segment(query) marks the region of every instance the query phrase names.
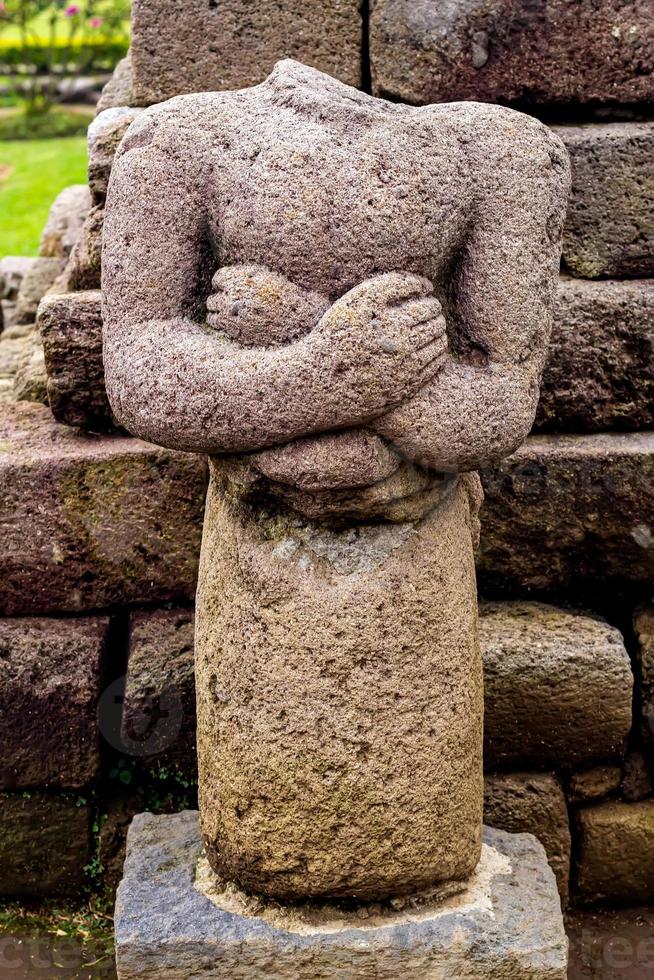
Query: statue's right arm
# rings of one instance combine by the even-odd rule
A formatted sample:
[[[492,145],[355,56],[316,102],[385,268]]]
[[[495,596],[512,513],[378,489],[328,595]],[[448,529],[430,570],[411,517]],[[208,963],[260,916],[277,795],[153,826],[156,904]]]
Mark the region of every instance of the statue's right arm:
[[[431,371],[428,364],[422,369],[410,344],[395,354],[371,348],[376,342],[346,310],[343,318],[330,311],[315,330],[295,342],[277,348],[244,348],[205,329],[207,288],[215,266],[209,235],[207,201],[211,186],[200,149],[192,162],[188,158],[189,141],[176,141],[163,133],[155,111],[148,111],[128,132],[113,166],[103,236],[103,300],[104,352],[107,392],[116,420],[136,436],[171,448],[210,453],[251,451],[283,443],[304,435],[364,424],[419,389]]]

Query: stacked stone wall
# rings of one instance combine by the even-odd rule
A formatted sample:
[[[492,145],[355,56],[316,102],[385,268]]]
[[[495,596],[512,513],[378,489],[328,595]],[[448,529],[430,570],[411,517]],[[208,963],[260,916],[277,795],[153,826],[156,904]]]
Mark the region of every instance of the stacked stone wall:
[[[0,824],[0,894],[66,896],[86,887],[113,887],[120,873],[125,830],[133,812],[193,806],[196,769],[194,741],[193,604],[206,478],[204,460],[152,447],[117,431],[106,396],[102,361],[101,244],[103,213],[113,156],[127,128],[150,103],[188,91],[237,87],[260,82],[278,57],[293,56],[383,97],[417,104],[470,98],[513,105],[555,125],[572,158],[573,180],[550,353],[534,432],[516,454],[482,475],[486,496],[478,561],[486,693],[486,819],[502,829],[534,832],[546,847],[564,902],[637,904],[654,898],[654,608],[649,601],[654,572],[652,481],[654,453],[654,123],[648,116],[654,96],[654,20],[646,2],[450,3],[374,0],[367,18],[351,0],[302,5],[289,0],[185,4],[182,25],[175,3],[135,0],[133,56],[120,65],[104,93],[89,135],[89,187],[72,193],[53,210],[38,259],[26,266],[2,260],[0,278],[6,325],[0,340],[0,704]]]

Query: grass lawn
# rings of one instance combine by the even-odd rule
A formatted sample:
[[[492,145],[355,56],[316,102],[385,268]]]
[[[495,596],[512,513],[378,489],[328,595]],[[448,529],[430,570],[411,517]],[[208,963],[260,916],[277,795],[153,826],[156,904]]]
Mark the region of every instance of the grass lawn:
[[[86,182],[87,153],[85,137],[41,140],[0,141],[0,255],[36,255],[42,230],[50,207],[57,194],[68,185]]]

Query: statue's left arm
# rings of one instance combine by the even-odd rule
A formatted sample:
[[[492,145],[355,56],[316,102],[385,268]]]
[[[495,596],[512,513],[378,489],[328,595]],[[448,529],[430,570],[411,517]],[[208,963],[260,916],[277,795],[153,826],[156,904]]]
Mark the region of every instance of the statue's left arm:
[[[495,107],[470,107],[479,114],[470,137],[469,163],[476,182],[470,231],[455,267],[450,294],[450,315],[453,350],[442,371],[419,394],[373,423],[372,428],[395,445],[402,454],[425,467],[442,471],[473,470],[509,455],[521,444],[533,424],[550,333],[554,291],[557,285],[561,234],[570,179],[566,149],[552,133],[535,120]]]

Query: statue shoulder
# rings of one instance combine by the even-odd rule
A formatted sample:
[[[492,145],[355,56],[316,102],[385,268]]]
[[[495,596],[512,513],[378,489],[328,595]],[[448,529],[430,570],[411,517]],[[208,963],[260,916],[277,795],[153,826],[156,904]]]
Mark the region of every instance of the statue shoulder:
[[[534,117],[510,108],[493,104],[470,102],[459,102],[427,106],[422,109],[426,117],[449,129],[466,149],[468,154],[476,158],[482,166],[495,167],[500,160],[546,154],[551,157],[554,164],[567,168],[567,153],[561,140],[550,128]]]
[[[185,152],[189,158],[199,157],[221,131],[229,126],[236,110],[236,92],[211,92],[179,96],[145,109],[129,127],[121,144],[121,155],[128,153],[134,148],[152,146],[153,150]]]

